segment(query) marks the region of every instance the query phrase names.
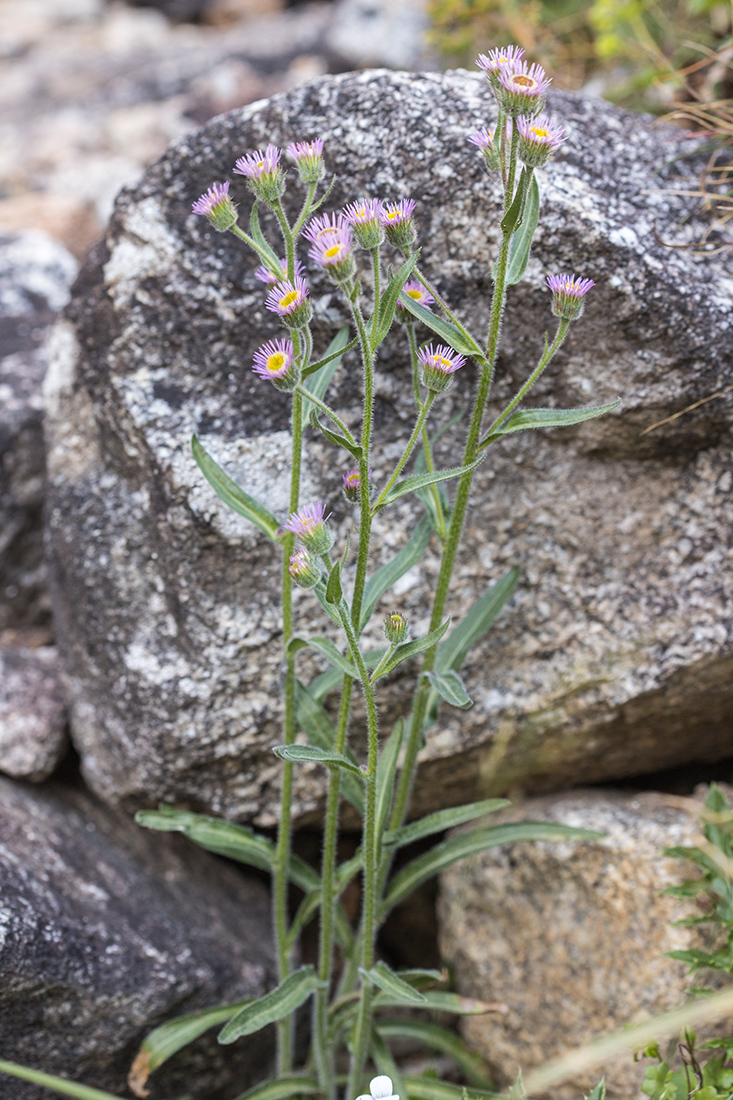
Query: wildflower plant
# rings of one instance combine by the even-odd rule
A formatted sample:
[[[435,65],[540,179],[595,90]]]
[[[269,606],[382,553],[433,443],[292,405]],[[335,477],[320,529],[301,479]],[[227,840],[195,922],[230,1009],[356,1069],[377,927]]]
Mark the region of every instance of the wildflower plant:
[[[611,410],[616,403],[581,409],[523,408],[525,396],[561,345],[593,284],[590,278],[551,273],[548,282],[558,327],[517,391],[487,425],[486,421],[507,291],[523,277],[540,208],[536,171],[566,134],[539,114],[550,82],[539,65],[528,65],[517,46],[478,59],[498,103],[492,128],[465,135],[494,172],[503,200],[488,329],[481,337],[459,319],[424,271],[417,241],[420,213],[413,197],[356,198],[342,211],[318,212],[331,191],[322,184],[329,153],[322,140],[294,141],[286,149],[305,191],[296,221],[289,221],[280,199],[290,185],[280,149],[273,145],[242,156],[235,164],[255,198],[244,230],[226,184],[214,184],[192,207],[217,230],[229,230],[253,252],[266,307],[287,332],[252,351],[252,370],[290,403],[292,448],[288,515],[278,517],[227,476],[194,436],[193,457],[223,502],[254,524],[282,555],[283,737],[274,750],[282,762],[279,826],[275,842],[241,825],[169,808],[137,815],[147,828],[182,832],[200,846],[270,872],[278,984],[259,999],[217,1007],[164,1024],[147,1037],[130,1076],[131,1088],[142,1097],[148,1076],[170,1056],[208,1029],[218,1027],[220,1043],[257,1042],[261,1029],[276,1024],[278,1082],[254,1086],[246,1100],[283,1100],[292,1095],[357,1100],[372,1074],[371,1100],[461,1100],[461,1088],[425,1075],[402,1078],[391,1045],[403,1033],[453,1058],[477,1097],[491,1085],[481,1063],[452,1032],[415,1018],[415,1009],[466,1015],[498,1008],[439,989],[441,973],[422,969],[394,971],[376,955],[376,933],[393,908],[424,882],[458,859],[508,841],[595,836],[557,824],[524,822],[491,825],[487,817],[509,803],[495,798],[435,812],[408,824],[418,753],[442,703],[461,708],[472,705],[459,671],[471,647],[482,638],[518,584],[516,568],[497,580],[457,625],[446,614],[450,588],[475,473],[490,447],[517,430],[577,424]],[[390,472],[378,478],[373,413],[377,353],[394,325],[403,343],[414,408],[413,428]],[[337,545],[328,501],[300,501],[306,425],[332,444],[355,521],[350,540]],[[365,643],[364,632],[382,597],[421,559],[432,536],[441,556],[428,629],[417,637],[392,595],[377,648]],[[316,763],[327,773],[321,868],[316,872],[292,853],[292,797],[295,768]],[[297,256],[305,241],[310,262],[330,275],[348,307],[353,327],[316,356],[311,332],[312,308],[307,277]],[[370,565],[374,517],[408,494],[416,494],[427,512],[392,560],[374,572]],[[436,469],[428,423],[432,407],[449,385],[463,395],[466,427],[461,459],[450,468]],[[378,711],[379,682],[409,659],[421,660],[409,716],[382,729]],[[363,408],[359,423],[348,422],[327,400],[328,386],[344,354],[354,346],[360,353]],[[324,623],[337,629],[340,646],[307,623],[295,625],[293,586],[312,589],[321,605]],[[355,855],[341,864],[337,858],[340,814],[344,800],[362,820],[362,842]],[[295,965],[300,932],[314,918],[320,923],[317,964]],[[365,703],[368,742],[362,755],[352,743],[352,699],[357,686]],[[310,686],[297,673],[298,653],[308,647],[331,666]],[[296,1062],[295,1013],[310,1006],[309,1053]],[[353,927],[340,900],[345,888],[360,879],[362,909]],[[262,204],[275,216],[281,240],[268,242],[259,223]],[[328,691],[340,692],[335,722],[322,704]],[[409,858],[409,845],[433,837],[435,845]],[[291,886],[303,893],[294,917],[289,910]],[[353,584],[347,585],[343,568],[350,554],[355,563]],[[418,346],[417,323],[426,327],[435,339]],[[354,261],[355,248],[369,253],[365,272]],[[445,830],[481,820],[470,828],[444,840]],[[408,858],[396,869],[396,857],[407,847]],[[414,473],[403,474],[414,455]],[[409,1020],[394,1014],[409,1008]]]

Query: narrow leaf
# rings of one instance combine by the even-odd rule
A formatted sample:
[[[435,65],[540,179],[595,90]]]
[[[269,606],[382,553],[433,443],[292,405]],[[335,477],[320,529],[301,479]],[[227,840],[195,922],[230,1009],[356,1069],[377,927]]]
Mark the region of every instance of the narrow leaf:
[[[390,882],[380,915],[380,920],[400,901],[422,883],[459,860],[497,846],[527,840],[554,841],[562,839],[589,840],[598,838],[603,834],[549,822],[517,822],[476,829],[448,838],[417,858],[400,870]]]
[[[320,703],[300,681],[296,679],[296,716],[299,724],[312,743],[321,749],[332,750],[336,732],[333,724]],[[364,794],[363,783],[348,772],[343,772],[341,779],[341,786],[344,795],[361,816],[364,811]],[[338,676],[340,683],[343,677],[339,669]]]
[[[393,1093],[400,1097],[408,1097],[407,1089],[401,1071],[384,1039],[377,1027],[373,1025],[371,1037],[371,1053],[379,1075],[387,1076],[392,1082]]]
[[[316,373],[329,363],[335,358],[341,358],[348,351],[355,347],[358,342],[358,337],[353,338],[343,346],[333,351],[330,350],[340,334],[339,333],[327,350],[323,357],[316,361],[311,363],[303,372],[302,377],[305,379]]]
[[[524,196],[527,185],[527,169],[523,168],[517,189],[507,214],[503,217],[500,223],[500,227],[503,234],[512,233],[519,220],[524,200]]]
[[[504,1015],[508,1014],[508,1007],[504,1004],[493,1002],[486,1002],[471,998],[467,998],[454,993],[426,990],[424,994],[426,1002],[422,1007],[429,1010],[449,1013],[455,1015],[481,1015],[494,1012]],[[382,1007],[399,1007],[399,1003],[388,994],[381,992],[374,999],[375,1008]]]
[[[343,596],[343,593],[340,576],[341,572],[341,562],[339,559],[332,567],[328,579],[325,595],[326,602],[333,605],[339,603]]]
[[[274,516],[262,505],[243,490],[226,474],[204,449],[195,434],[192,439],[192,449],[195,460],[209,483],[221,500],[236,513],[248,519],[273,541],[277,541],[278,523]]]
[[[328,669],[317,677],[310,685],[309,690],[314,699],[320,701],[328,694],[341,686],[343,677],[341,673],[334,669]],[[376,650],[372,650],[362,654],[363,660],[368,670],[376,667],[386,651],[385,647]]]
[[[442,674],[449,669],[460,670],[472,646],[487,632],[504,605],[515,590],[520,574],[517,568],[513,567],[479,599],[441,645],[436,656],[435,671]]]
[[[483,456],[466,465],[427,473],[413,475],[397,482],[375,511],[379,511],[405,494],[436,483],[459,477],[472,470],[483,460]]]
[[[571,409],[545,408],[517,410],[493,432],[486,435],[479,446],[484,447],[497,438],[519,431],[543,428],[564,427],[571,426],[603,415],[619,407],[620,399],[599,406]]]
[[[360,629],[363,630],[370,618],[376,604],[383,594],[388,590],[410,569],[421,560],[428,545],[430,534],[430,522],[423,516],[407,542],[392,560],[375,572],[365,586],[362,605]]]
[[[349,328],[344,326],[331,342],[324,357],[328,361],[315,371],[309,370],[306,376],[305,388],[319,398],[323,399],[333,377],[340,364],[348,338]],[[301,413],[301,424],[303,428],[308,424],[311,404],[304,398]]]
[[[338,767],[358,776],[363,779],[363,774],[358,766],[351,762],[347,757],[337,753],[312,746],[295,745],[273,747],[273,752],[282,759],[298,763],[319,763],[329,767]]]
[[[586,1098],[586,1100],[605,1100],[606,1092],[605,1079],[603,1077],[591,1091]]]
[[[482,1088],[491,1086],[484,1060],[465,1045],[456,1033],[434,1024],[422,1021],[401,1019],[380,1021],[377,1025],[378,1030],[384,1038],[398,1040],[404,1038],[413,1039],[432,1049],[448,1055],[463,1072],[470,1084]]]
[[[320,1091],[318,1083],[313,1077],[294,1075],[292,1076],[285,1076],[257,1085],[239,1096],[235,1100],[288,1100],[289,1097],[316,1093]]]
[[[437,316],[429,309],[421,305],[408,295],[402,292],[399,297],[400,304],[444,340],[450,347],[459,352],[476,358],[483,359],[483,352],[479,345],[471,339],[467,340],[455,325]]]
[[[385,835],[384,840],[385,845],[400,847],[439,832],[443,832],[472,820],[503,809],[512,804],[506,799],[497,798],[479,801],[434,812]]]
[[[283,268],[279,258],[267,241],[262,232],[259,221],[258,210],[259,202],[255,199],[250,216],[250,235],[260,248],[267,256],[269,260],[269,267],[272,274],[276,275],[279,281],[286,277],[283,271]]]
[[[434,530],[440,535],[441,529],[438,517],[435,496],[430,487],[416,490],[416,494],[425,508]],[[445,487],[439,483],[436,487],[444,522],[446,526],[450,515],[450,506]],[[430,438],[431,454],[440,437],[462,419],[462,414],[456,414]],[[421,444],[414,466],[415,474],[426,472],[427,468],[427,462],[424,448]]]
[[[359,968],[362,975],[373,984],[377,986],[384,992],[389,994],[392,999],[408,1005],[426,1005],[426,999],[424,995],[403,980],[388,967],[385,963],[380,961],[368,971]]]
[[[381,678],[390,672],[405,660],[432,647],[446,632],[450,624],[450,619],[447,619],[442,625],[421,638],[398,645],[394,650],[393,654],[380,673],[377,679]]]
[[[442,673],[437,673],[429,671],[425,673],[433,687],[445,701],[454,706],[464,709],[473,705],[471,700],[466,691],[460,676],[451,668]]]
[[[503,1094],[473,1087],[468,1088],[442,1081],[432,1077],[407,1075],[404,1079],[410,1100],[504,1100]]]
[[[527,193],[521,226],[512,238],[506,278],[506,286],[515,285],[520,282],[525,272],[529,259],[531,244],[538,222],[540,206],[540,194],[536,175],[533,175],[531,183]]]
[[[219,1043],[226,1045],[232,1043],[241,1037],[252,1034],[292,1013],[304,1003],[314,990],[322,986],[313,966],[305,966],[291,974],[274,990],[244,1007],[222,1030],[218,1037]]]
[[[388,740],[379,757],[377,768],[376,815],[377,828],[375,833],[379,837],[383,837],[387,820],[391,810],[394,792],[394,782],[400,750],[403,742],[405,725],[401,716],[397,721]]]
[[[130,1086],[135,1095],[142,1096],[144,1087],[150,1074],[177,1052],[194,1041],[208,1030],[226,1022],[250,1002],[251,997],[234,1003],[184,1015],[169,1021],[150,1032],[141,1045],[140,1050],[133,1063],[129,1077]]]
[[[25,1067],[16,1063],[0,1060],[0,1072],[52,1090],[61,1095],[71,1097],[75,1100],[122,1100],[122,1098],[108,1092],[71,1082],[59,1077]]]
[[[308,647],[314,650],[324,657],[335,667],[339,669],[344,673],[354,678],[358,678],[358,672],[348,659],[340,652],[333,642],[326,638],[318,637],[306,639],[298,637],[293,637],[288,645],[287,649],[288,653],[295,653],[303,648]]]
[[[330,430],[321,423],[317,415],[315,408],[311,408],[309,416],[310,423],[313,428],[319,431],[333,444],[346,450],[359,462],[362,451],[361,446],[352,443],[341,434]]]
[[[392,323],[396,307],[404,285],[412,273],[418,261],[420,250],[416,250],[410,257],[399,269],[391,279],[387,288],[381,298],[379,309],[379,325],[375,344],[375,348],[379,346],[386,337]]]

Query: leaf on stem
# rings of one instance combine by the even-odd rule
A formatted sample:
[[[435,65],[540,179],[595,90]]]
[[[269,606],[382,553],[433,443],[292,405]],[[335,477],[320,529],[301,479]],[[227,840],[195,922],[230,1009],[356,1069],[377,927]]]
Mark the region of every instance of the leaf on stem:
[[[426,516],[422,518],[405,545],[390,562],[378,569],[368,581],[364,589],[360,625],[360,631],[365,628],[379,599],[389,589],[410,569],[421,560],[428,545],[431,526]]]
[[[496,812],[510,805],[508,800],[500,798],[479,801],[438,811],[405,825],[394,831],[389,831],[384,838],[385,845],[399,847],[452,828],[488,814]]]
[[[296,653],[300,650],[307,647],[312,649],[328,660],[330,664],[353,678],[358,678],[358,672],[351,662],[338,649],[333,642],[326,638],[318,637],[305,639],[297,636],[292,638],[288,644],[286,651],[288,655]]]
[[[375,511],[375,513],[406,494],[436,483],[459,477],[473,469],[484,459],[482,455],[471,463],[466,465],[433,472],[413,475],[396,483]]]
[[[208,1030],[229,1020],[253,999],[247,998],[232,1004],[215,1007],[184,1015],[169,1021],[151,1031],[144,1040],[132,1065],[128,1079],[129,1088],[139,1097],[147,1096],[144,1088],[150,1074],[177,1052],[194,1041]]]
[[[504,1004],[496,1002],[486,1002],[476,999],[464,997],[458,994],[438,991],[425,990],[424,994],[426,1002],[422,1007],[429,1010],[449,1013],[455,1015],[478,1015],[496,1012],[505,1016],[508,1012],[508,1007]],[[385,993],[379,993],[375,998],[374,1003],[375,1009],[383,1007],[399,1007],[399,1002],[395,1000]]]
[[[439,1080],[433,1077],[408,1075],[404,1079],[410,1100],[506,1100],[502,1094],[473,1087],[468,1088]]]
[[[343,596],[343,592],[341,582],[341,576],[342,561],[338,560],[333,565],[330,571],[325,593],[325,598],[327,603],[333,605],[338,604]]]
[[[258,210],[259,202],[255,199],[250,216],[250,235],[265,255],[269,261],[269,268],[272,274],[277,276],[279,282],[287,276],[284,274],[280,260],[262,233],[259,221]]]
[[[312,746],[299,745],[275,746],[272,751],[282,759],[298,763],[318,763],[330,767],[338,767],[356,775],[363,780],[364,775],[359,766],[341,754]]]
[[[386,337],[391,326],[396,308],[403,286],[412,273],[418,261],[420,251],[418,248],[391,278],[379,304],[379,320],[374,351],[381,344]]]
[[[123,1100],[118,1096],[98,1089],[68,1081],[63,1078],[26,1067],[13,1062],[0,1060],[0,1072],[19,1079],[44,1087],[64,1096],[70,1097],[74,1100]]]
[[[525,272],[528,263],[532,241],[538,222],[540,206],[540,194],[536,175],[533,175],[526,199],[522,222],[520,227],[512,239],[506,275],[506,286],[512,286],[520,282]]]
[[[319,431],[331,442],[335,445],[341,447],[349,452],[359,462],[362,452],[361,446],[348,440],[345,436],[325,428],[319,419],[315,408],[311,408],[309,415],[310,426]]]
[[[192,439],[192,451],[196,462],[209,483],[221,500],[236,513],[248,519],[273,541],[278,541],[279,524],[273,515],[261,504],[249,495],[228,476],[202,446],[195,434]]]
[[[527,186],[528,179],[527,175],[528,171],[525,166],[522,171],[514,197],[509,209],[506,214],[501,220],[500,225],[501,230],[504,235],[513,233],[522,213]]]
[[[586,1100],[605,1100],[606,1092],[605,1079],[603,1077],[591,1091],[586,1098]]]
[[[301,727],[313,744],[322,749],[332,751],[336,733],[334,726],[321,704],[300,681],[296,679],[296,718]],[[348,772],[344,772],[341,781],[344,796],[354,807],[361,816],[364,811],[364,797],[363,784]],[[343,678],[343,674],[338,670],[339,683]]]
[[[472,339],[467,339],[455,325],[435,315],[432,311],[421,305],[408,295],[402,292],[399,297],[400,304],[406,308],[414,316],[444,340],[454,350],[467,355],[483,359],[483,352],[479,345]]]
[[[381,679],[405,660],[432,647],[446,632],[450,624],[450,617],[440,626],[423,637],[402,644],[395,647],[392,655],[381,670],[377,679]]]
[[[433,687],[445,701],[458,708],[465,709],[473,705],[473,702],[468,695],[460,677],[454,670],[449,669],[442,673],[427,671],[425,675]]]
[[[399,717],[388,740],[379,757],[377,768],[376,785],[376,835],[381,838],[384,834],[387,820],[391,810],[394,792],[394,782],[400,750],[403,742],[405,726],[404,719]]]
[[[426,996],[414,988],[402,979],[381,960],[373,967],[367,971],[360,967],[359,972],[370,982],[389,995],[392,999],[408,1005],[426,1005]]]
[[[376,1026],[383,1038],[397,1040],[403,1037],[416,1040],[426,1046],[449,1056],[462,1071],[470,1084],[482,1088],[490,1087],[491,1083],[484,1060],[464,1044],[457,1034],[435,1024],[422,1021],[401,1019],[379,1021]]]
[[[528,840],[556,841],[562,839],[597,839],[603,834],[550,822],[517,822],[476,829],[447,838],[400,870],[390,882],[380,913],[380,921],[400,901],[420,885],[448,866],[459,860],[497,846]]]
[[[271,992],[251,1002],[229,1021],[219,1034],[218,1042],[225,1045],[235,1042],[238,1038],[252,1034],[292,1013],[300,1007],[317,988],[323,988],[323,983],[319,980],[313,965],[303,967],[291,974]]]
[[[386,1076],[392,1081],[393,1093],[400,1097],[408,1097],[407,1089],[400,1069],[382,1035],[377,1027],[373,1025],[370,1046],[371,1052],[378,1074]]]
[[[570,409],[544,408],[517,410],[495,430],[491,431],[481,441],[478,447],[483,448],[499,437],[519,431],[533,429],[571,426],[603,415],[620,407],[620,398],[612,402],[598,406]]]
[[[280,1077],[255,1086],[239,1096],[235,1100],[287,1100],[292,1096],[312,1094],[321,1091],[318,1083],[314,1078],[298,1075]]]
[[[334,375],[340,364],[348,339],[349,329],[345,325],[331,342],[324,357],[325,363],[314,365],[315,369],[307,372],[305,376],[308,380],[304,382],[304,388],[322,401]],[[303,397],[303,402],[301,412],[301,423],[303,428],[309,423],[311,403]]]

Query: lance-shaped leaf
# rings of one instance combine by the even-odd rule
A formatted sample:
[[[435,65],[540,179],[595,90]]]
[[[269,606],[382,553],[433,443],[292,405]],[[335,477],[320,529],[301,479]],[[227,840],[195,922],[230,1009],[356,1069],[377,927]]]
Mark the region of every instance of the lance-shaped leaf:
[[[391,1081],[393,1094],[399,1097],[408,1097],[407,1089],[400,1069],[382,1035],[376,1026],[372,1026],[371,1040],[371,1055],[379,1075],[387,1076]]]
[[[384,845],[401,847],[426,837],[452,828],[505,808],[510,805],[509,799],[495,798],[466,804],[434,812],[384,835]]]
[[[571,426],[603,415],[619,407],[620,398],[612,402],[598,406],[571,409],[543,408],[517,410],[495,430],[489,433],[481,440],[480,447],[485,447],[497,438],[519,431],[543,428],[564,427]]]
[[[408,1075],[403,1078],[410,1100],[505,1100],[504,1095],[497,1092],[472,1087],[468,1088],[447,1082],[441,1081],[433,1077]]]
[[[508,1014],[508,1007],[504,1004],[496,1002],[485,1002],[477,999],[464,997],[457,994],[439,991],[425,990],[424,994],[426,1003],[420,1007],[427,1009],[457,1015],[480,1015],[494,1012],[504,1015]],[[375,1009],[383,1007],[399,1007],[399,1002],[386,993],[381,992],[376,995],[374,1002]]]
[[[394,792],[394,782],[400,750],[403,742],[405,725],[404,720],[399,717],[385,746],[381,751],[377,765],[376,817],[377,826],[376,831],[377,837],[383,837],[387,820],[391,810]]]
[[[250,216],[250,235],[264,254],[261,258],[267,258],[267,264],[271,273],[277,277],[278,281],[282,281],[286,276],[279,258],[267,241],[262,232],[260,225],[258,213],[259,202],[255,199]]]
[[[16,1078],[30,1082],[51,1090],[58,1094],[80,1100],[123,1100],[120,1097],[102,1090],[74,1083],[59,1077],[26,1067],[13,1062],[0,1060],[0,1072]]]
[[[314,699],[321,700],[328,694],[341,686],[343,677],[339,670],[333,669],[328,669],[317,677],[310,685],[309,690]],[[368,670],[376,667],[386,651],[384,647],[379,649],[368,651],[361,655]]]
[[[316,361],[311,363],[303,372],[302,377],[307,378],[319,371],[328,364],[335,358],[341,359],[345,353],[355,347],[358,342],[358,336],[332,351],[331,349],[339,338],[341,334],[340,332],[331,343],[323,357]],[[348,330],[342,329],[341,333]],[[317,396],[323,396],[323,393]],[[312,391],[311,387],[307,387]]]
[[[403,286],[412,273],[418,261],[420,250],[416,250],[391,278],[387,288],[381,298],[379,309],[379,320],[375,348],[379,346],[386,337],[392,323],[395,311]]]
[[[261,504],[244,491],[225,473],[203,447],[195,434],[192,439],[192,449],[194,458],[205,477],[218,496],[228,507],[254,524],[273,541],[277,541],[279,525],[274,516]]]
[[[331,767],[338,767],[358,776],[363,780],[364,776],[360,768],[345,756],[336,752],[322,749],[313,746],[295,745],[273,747],[273,752],[282,759],[291,761],[295,763],[316,763]]]
[[[450,505],[445,487],[440,483],[433,487],[429,487],[416,490],[416,494],[425,508],[433,529],[440,535],[441,531],[435,498],[436,490],[440,503],[444,523],[446,527],[450,516]],[[444,433],[448,431],[462,419],[462,414],[458,413],[430,437],[430,448],[432,454],[436,444]],[[424,446],[420,445],[414,467],[415,474],[427,472],[427,461]]]
[[[441,645],[438,650],[434,667],[436,672],[443,673],[450,669],[460,670],[472,646],[486,633],[505,604],[516,588],[520,574],[518,568],[513,567],[479,599]]]
[[[491,1083],[484,1060],[477,1054],[469,1049],[455,1033],[435,1024],[416,1020],[400,1020],[381,1020],[376,1025],[381,1036],[387,1040],[413,1039],[432,1049],[444,1054],[451,1058],[462,1071],[470,1084],[482,1088],[490,1087]]]
[[[519,182],[512,202],[509,209],[500,222],[500,227],[503,234],[512,233],[517,225],[522,214],[528,182],[528,169],[524,167],[520,176]]]
[[[314,650],[327,659],[332,665],[353,678],[358,678],[358,672],[351,662],[345,657],[329,639],[320,637],[306,639],[294,636],[288,644],[287,652],[293,654],[304,648],[308,647]]]
[[[601,1077],[601,1079],[584,1100],[605,1100],[606,1092],[605,1079]]]
[[[388,967],[385,963],[380,961],[368,971],[359,968],[361,974],[369,981],[395,1000],[402,1004],[413,1005],[426,1005],[426,999],[424,995],[402,979]]]
[[[358,461],[360,460],[362,451],[361,446],[349,440],[341,434],[326,428],[320,421],[314,407],[310,409],[309,420],[312,427],[322,433],[333,444],[346,450]]]
[[[229,1021],[218,1036],[219,1043],[226,1045],[235,1042],[238,1038],[252,1034],[296,1011],[317,988],[324,987],[319,979],[313,966],[305,966],[291,974],[271,992],[251,1002]]]
[[[312,743],[321,749],[332,750],[336,732],[333,724],[321,704],[300,681],[296,679],[296,716],[299,724]],[[363,783],[348,772],[343,772],[341,778],[341,786],[345,797],[361,815],[364,810],[364,794]],[[339,682],[342,678],[342,673],[338,670]]]
[[[407,493],[416,491],[424,487],[440,482],[456,478],[472,470],[483,460],[483,455],[467,465],[431,472],[413,475],[397,482],[375,511],[377,512]]]
[[[334,605],[339,603],[343,596],[343,592],[341,582],[341,575],[342,561],[338,560],[332,567],[327,582],[325,594],[325,599],[328,604]]]
[[[380,920],[400,901],[411,893],[415,888],[455,862],[459,860],[497,846],[527,840],[554,841],[562,839],[597,839],[603,834],[549,822],[517,822],[476,829],[448,838],[414,860],[398,872],[389,884],[380,914]]]
[[[319,1092],[320,1088],[317,1081],[313,1078],[302,1075],[294,1075],[280,1077],[255,1086],[239,1096],[235,1100],[288,1100],[290,1096],[307,1095]]]
[[[512,238],[506,278],[506,286],[515,285],[520,282],[525,272],[529,259],[531,244],[538,222],[540,206],[540,194],[536,175],[533,175],[532,180],[527,193],[521,226]]]
[[[483,352],[479,345],[471,338],[466,338],[455,325],[437,316],[430,310],[420,304],[408,295],[402,292],[399,297],[400,304],[445,341],[450,347],[459,352],[476,358],[483,359]]]
[[[427,671],[425,675],[433,687],[443,699],[453,706],[464,709],[473,705],[471,700],[466,691],[460,676],[451,668],[442,673]]]
[[[365,586],[362,605],[360,627],[362,631],[367,624],[376,604],[383,594],[387,591],[410,569],[421,560],[428,545],[431,526],[427,517],[423,517],[417,525],[407,542],[391,561],[376,571]]]
[[[326,363],[315,372],[309,370],[306,376],[305,388],[317,398],[323,399],[334,374],[339,366],[346,346],[348,342],[348,327],[343,327],[329,345],[325,358]],[[301,411],[301,423],[304,428],[309,420],[311,403],[304,398]]]
[[[402,644],[395,647],[392,655],[381,670],[377,679],[381,678],[390,672],[405,660],[414,656],[432,647],[446,632],[450,624],[449,618],[443,624],[423,637]]]

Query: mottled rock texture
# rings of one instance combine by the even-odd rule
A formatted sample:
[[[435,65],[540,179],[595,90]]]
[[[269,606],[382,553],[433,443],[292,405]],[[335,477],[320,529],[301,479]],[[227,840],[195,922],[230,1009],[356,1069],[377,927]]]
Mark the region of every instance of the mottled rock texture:
[[[57,652],[55,647],[46,646],[36,649],[12,648],[0,649],[0,771],[14,778],[40,782],[50,776],[68,748],[65,711],[59,677]]]
[[[0,234],[0,631],[48,624],[49,604],[45,580],[42,515],[45,470],[42,383],[46,368],[44,342],[56,313],[68,302],[70,286],[78,265],[66,249],[41,232],[31,231],[21,234]]]
[[[149,833],[101,806],[82,791],[55,785],[31,791],[0,779],[0,1043],[4,1057],[125,1096],[127,1072],[147,1031],[169,1018],[200,1008],[261,994],[274,984],[267,891],[263,885],[177,838]],[[185,1094],[195,1100],[223,1100],[267,1073],[272,1046],[267,1032],[259,1040],[223,1050],[210,1035],[180,1052],[150,1078],[151,1100]],[[48,1091],[1,1075],[0,1092],[5,1100],[45,1100]]]
[[[329,78],[213,121],[176,145],[119,201],[104,245],[90,258],[56,338],[48,384],[50,459],[49,551],[75,739],[88,781],[104,798],[136,805],[163,797],[266,823],[276,820],[277,765],[269,750],[280,738],[278,556],[263,535],[219,504],[190,458],[193,430],[230,473],[283,517],[288,505],[289,401],[250,373],[251,354],[275,329],[249,252],[190,213],[190,203],[249,149],[322,133],[336,183],[329,205],[335,208],[357,195],[415,196],[425,267],[449,300],[479,333],[486,325],[500,195],[466,136],[493,117],[492,96],[479,74],[415,75],[375,71]],[[656,237],[675,235],[685,201],[665,194],[664,163],[686,147],[678,134],[601,103],[557,93],[550,104],[571,140],[542,176],[543,216],[525,281],[510,292],[492,407],[496,411],[535,362],[551,319],[545,273],[572,269],[597,281],[586,310],[528,404],[571,406],[624,398],[620,412],[565,432],[519,434],[493,449],[478,473],[449,610],[456,619],[512,565],[522,566],[519,589],[493,632],[473,653],[465,675],[474,708],[461,713],[444,706],[423,753],[416,802],[432,807],[518,786],[539,790],[637,773],[692,759],[715,759],[733,750],[731,667],[731,393],[641,436],[643,429],[730,383],[733,358],[733,256],[702,257],[664,247]],[[385,476],[412,424],[403,334],[387,343],[378,366],[375,477]],[[353,514],[339,496],[342,460],[309,432],[302,500],[327,499],[342,544]],[[398,587],[399,603],[420,633],[437,567],[436,545]],[[421,511],[411,498],[377,517],[375,543],[380,564],[402,545]],[[324,278],[312,276],[316,348],[322,349],[345,319],[342,302]],[[349,423],[358,424],[358,359],[351,353],[329,393]],[[468,367],[438,407],[436,425],[469,408],[473,378]],[[324,776],[298,771],[297,812],[317,812]],[[408,668],[385,689],[383,713],[402,707],[415,670]],[[460,425],[441,439],[437,460],[451,466],[460,452]],[[324,631],[321,611],[298,621],[298,630]],[[301,189],[293,183],[286,206],[297,212]],[[247,191],[235,182],[232,192],[248,212]]]
[[[652,793],[633,795],[610,792],[586,792],[531,800],[491,820],[547,820],[601,832],[604,838],[595,841],[510,845],[462,861],[442,874],[439,908],[441,947],[461,994],[506,1002],[510,1013],[503,1022],[489,1015],[464,1020],[464,1038],[485,1057],[499,1083],[510,1084],[520,1067],[525,1074],[563,1052],[619,1028],[682,1004],[693,980],[686,976],[687,965],[662,957],[664,952],[697,946],[692,928],[672,927],[672,922],[695,914],[694,903],[660,895],[660,891],[697,875],[690,863],[661,857],[661,847],[699,842],[701,801]],[[604,1073],[610,1098],[620,1100],[639,1095],[646,1065],[634,1063],[630,1052],[549,1092],[555,1100],[570,1100],[585,1095]]]

